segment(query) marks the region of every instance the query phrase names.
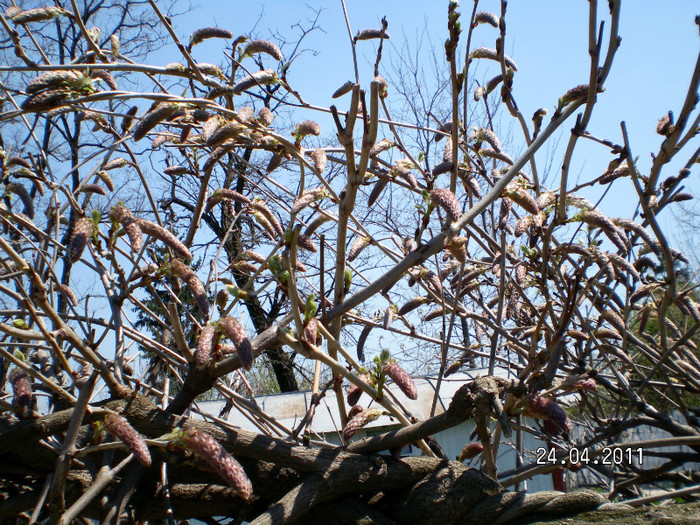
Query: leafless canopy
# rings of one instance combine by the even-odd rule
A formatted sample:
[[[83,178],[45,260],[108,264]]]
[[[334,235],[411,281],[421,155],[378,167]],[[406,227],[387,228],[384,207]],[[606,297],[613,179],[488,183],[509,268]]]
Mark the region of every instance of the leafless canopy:
[[[448,83],[446,105],[413,122],[395,120],[390,109],[396,91],[384,66],[389,23],[354,32],[345,6],[349,45],[356,66],[329,109],[311,104],[286,76],[317,20],[310,21],[295,44],[233,34],[226,28],[206,27],[181,40],[161,2],[106,3],[69,1],[34,8],[10,6],[0,18],[3,30],[1,182],[4,192],[0,214],[0,517],[66,524],[78,519],[155,521],[224,516],[258,524],[303,521],[428,523],[507,522],[532,512],[591,510],[618,496],[641,505],[643,488],[675,486],[664,498],[697,492],[698,474],[682,468],[700,461],[700,374],[698,294],[684,255],[672,248],[656,217],[691,197],[683,187],[690,175],[697,178],[700,60],[694,67],[686,98],[658,123],[659,143],[650,171],[641,173],[624,122],[617,137],[597,138],[586,129],[610,72],[619,43],[620,0],[589,1],[589,82],[572,88],[530,118],[516,104],[518,65],[507,55],[506,1],[497,14],[449,2],[442,68]],[[403,405],[419,394],[407,369],[436,372],[438,393],[447,375],[479,367],[487,372],[458,390],[448,411],[439,414],[433,398],[431,417],[419,422]],[[297,390],[309,386],[315,403],[296,428],[288,428],[252,400],[260,392]],[[556,488],[564,489],[564,471],[583,469],[609,491],[605,496],[588,492],[519,495],[509,490],[537,474],[553,472]],[[591,141],[613,159],[607,169],[574,187],[569,177],[570,162],[580,141]],[[609,217],[585,197],[591,188],[613,188],[637,197],[639,211],[631,217]],[[464,437],[463,461],[471,458],[476,470],[446,459],[432,435],[473,419],[476,435]],[[534,155],[563,129],[569,130],[556,187],[547,188]],[[314,409],[322,397],[335,398],[341,418],[334,446],[314,429]],[[151,65],[144,45],[160,41],[170,42],[180,59],[164,66]],[[593,462],[613,445],[638,451],[657,462]],[[399,430],[359,440],[356,435],[368,422],[391,415]],[[541,465],[520,439],[525,432],[539,437],[557,458]],[[513,118],[521,137],[501,137],[493,125],[494,108]],[[505,446],[520,447],[517,469],[500,473],[494,460]],[[195,59],[202,41],[219,42],[223,51],[208,64]],[[663,440],[627,441],[628,432],[645,426],[665,432]],[[200,414],[197,402],[206,397],[226,400],[220,415]],[[232,410],[254,421],[259,433],[245,432],[226,421]],[[376,53],[373,76],[361,78],[358,53]],[[493,47],[472,46],[475,28],[493,33]],[[399,459],[396,451],[416,442],[424,457]],[[494,73],[491,81],[474,78],[476,61]],[[379,351],[385,336],[403,351]],[[570,450],[586,451],[588,461],[572,462]],[[680,159],[681,169],[668,174],[663,168]]]

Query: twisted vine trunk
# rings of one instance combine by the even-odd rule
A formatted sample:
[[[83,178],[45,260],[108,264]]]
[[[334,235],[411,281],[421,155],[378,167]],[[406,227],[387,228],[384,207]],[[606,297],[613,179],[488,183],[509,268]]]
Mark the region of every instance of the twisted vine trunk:
[[[394,523],[441,524],[478,522],[487,511],[489,516],[503,516],[503,523],[535,511],[563,515],[592,509],[607,501],[602,496],[586,492],[570,494],[546,493],[537,497],[509,492],[483,473],[455,461],[425,457],[396,458],[375,453],[381,448],[411,441],[459,423],[473,416],[499,390],[493,380],[486,378],[475,386],[465,386],[457,392],[447,412],[430,420],[381,436],[382,441],[372,438],[354,443],[353,453],[337,448],[306,447],[284,440],[177,416],[160,409],[144,397],[110,401],[85,416],[80,436],[83,444],[92,437],[90,422],[100,420],[107,409],[121,412],[141,435],[155,438],[181,427],[207,432],[240,460],[254,487],[254,497],[246,503],[214,473],[191,469],[182,449],[151,447],[154,465],[165,462],[170,482],[168,504],[164,504],[159,468],[130,470],[141,480],[133,501],[137,519],[165,519],[169,504],[176,519],[222,515],[238,515],[256,525],[273,524],[310,523],[324,515],[333,517],[333,523]],[[40,488],[56,463],[55,455],[42,444],[42,439],[65,432],[74,413],[66,409],[36,420],[12,421],[5,418],[0,421],[0,461],[3,470],[20,473],[31,467],[38,475],[0,505],[0,518],[5,519],[36,504]],[[66,502],[69,506],[95,482],[95,474],[89,465],[73,462],[67,476]],[[84,517],[100,519],[105,512],[97,498],[85,508]],[[119,462],[124,452],[106,455],[107,465]],[[128,468],[123,477],[130,477]]]

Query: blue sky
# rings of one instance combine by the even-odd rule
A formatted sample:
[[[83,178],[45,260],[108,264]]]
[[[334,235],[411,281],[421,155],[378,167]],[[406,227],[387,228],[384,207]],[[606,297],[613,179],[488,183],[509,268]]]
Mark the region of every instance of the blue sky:
[[[654,132],[658,119],[672,109],[677,116],[684,102],[700,44],[694,19],[700,12],[697,0],[623,0],[620,28],[621,44],[606,84],[606,91],[600,95],[587,131],[595,136],[622,144],[620,121],[626,122],[638,168],[645,174],[651,165],[651,153],[657,151],[663,139]],[[281,35],[293,42],[300,33],[298,22],[307,28],[319,9],[319,30],[310,34],[302,46],[307,50],[293,65],[288,76],[291,85],[314,105],[328,107],[334,103],[344,111],[348,99],[333,100],[330,95],[353,75],[352,54],[340,0],[274,1],[216,1],[203,2],[192,14],[176,20],[175,28],[185,42],[196,28],[215,25],[230,29],[235,35],[252,33],[257,38],[272,38]],[[588,83],[590,63],[588,52],[588,2],[584,0],[512,0],[508,2],[506,52],[519,65],[514,82],[514,97],[527,120],[538,108],[547,107],[551,116],[560,96],[576,85]],[[380,26],[381,17],[387,16],[391,38],[386,44],[380,73],[391,80],[391,62],[422,39],[426,48],[435,45],[438,63],[433,65],[426,49],[422,55],[427,75],[424,82],[431,84],[430,69],[445,67],[443,43],[447,36],[447,1],[398,1],[346,0],[352,32]],[[607,148],[580,139],[571,164],[568,187],[600,177],[613,157]],[[610,217],[632,218],[638,199],[629,179],[616,180],[599,206]],[[549,187],[558,187],[562,156],[574,121],[572,117],[551,146],[536,154],[540,176],[551,163]],[[515,157],[524,149],[518,125],[506,115],[496,125],[510,155]],[[358,42],[361,83],[366,90],[371,80],[377,41]],[[678,227],[672,212],[666,208],[659,218],[670,241],[683,250],[692,240]],[[208,41],[192,50],[195,60],[210,62],[220,60],[223,42]],[[483,24],[475,30],[471,47],[485,46],[494,49],[499,30]],[[325,137],[333,138],[336,132],[328,115],[306,110],[295,113],[293,120],[313,119],[321,123]],[[482,60],[469,71],[482,83],[501,72],[498,64]],[[692,151],[700,147],[700,137],[694,138],[684,155],[665,168],[661,179],[676,174]],[[685,185],[692,193],[700,195],[697,164]],[[478,9],[500,13],[500,1],[480,1]],[[610,25],[606,2],[599,2],[599,20],[605,20],[605,36]],[[602,193],[599,185],[584,191],[582,195],[595,203]],[[474,2],[463,1],[461,11],[467,21]],[[459,52],[463,58],[466,30],[462,35]],[[391,136],[380,128],[379,137]],[[393,344],[391,336],[385,343]]]
[[[639,157],[638,166],[643,173],[651,164],[650,153],[658,150],[662,138],[655,133],[656,121],[669,110],[680,111],[697,56],[700,41],[694,19],[700,12],[697,2],[689,0],[670,1],[635,0],[623,2],[620,32],[622,43],[588,129],[595,136],[621,142],[620,121],[626,121],[634,154]],[[296,22],[304,24],[320,10],[319,26],[323,30],[312,33],[305,42],[306,53],[293,65],[289,75],[290,81],[311,103],[326,107],[335,102],[342,108],[343,102],[333,101],[330,96],[337,87],[352,77],[351,51],[340,1],[205,1],[190,14],[176,20],[176,30],[185,41],[194,28],[217,24],[239,34],[247,34],[254,26],[256,37],[269,38],[276,34],[285,35],[291,42],[299,32]],[[506,52],[519,64],[514,86],[515,98],[527,119],[539,107],[553,109],[559,96],[575,85],[587,82],[589,66],[587,25],[588,1],[541,0],[536,2],[513,0],[508,3]],[[392,37],[387,46],[383,65],[388,77],[389,57],[401,53],[405,40],[413,43],[424,33],[439,47],[437,56],[443,58],[442,43],[447,36],[446,21],[447,2],[346,0],[352,31],[378,26],[382,16],[387,16]],[[570,179],[572,183],[590,180],[600,175],[613,157],[603,148],[580,141],[573,159]],[[632,216],[635,198],[624,180],[600,206],[611,216]],[[359,42],[359,57],[362,83],[368,86],[376,42]],[[473,46],[493,47],[499,31],[484,24],[475,30]],[[222,46],[212,41],[194,49],[195,59],[202,61],[214,61]],[[480,66],[478,73],[482,82],[498,73],[496,64]],[[479,2],[479,9],[500,13],[500,2],[492,0]],[[553,152],[546,149],[537,156],[541,171]],[[608,30],[607,2],[600,2],[599,19],[604,19]],[[693,191],[699,188],[696,169],[686,185]],[[676,162],[665,170],[665,176],[676,174],[682,162]],[[467,19],[473,2],[462,2],[461,10]],[[557,153],[563,150],[570,126],[566,126]],[[322,122],[318,115],[310,112],[298,118],[315,118]],[[558,178],[560,166],[555,164],[551,176]],[[699,147],[697,138],[688,150]],[[593,200],[598,196],[593,192],[588,197]],[[517,129],[513,127],[517,143]]]

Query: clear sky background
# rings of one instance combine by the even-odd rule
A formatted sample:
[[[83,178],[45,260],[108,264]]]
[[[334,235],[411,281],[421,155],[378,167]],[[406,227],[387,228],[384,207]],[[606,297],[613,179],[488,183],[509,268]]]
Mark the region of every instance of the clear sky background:
[[[657,120],[669,110],[679,113],[685,98],[700,44],[694,17],[700,13],[700,4],[694,0],[623,0],[620,32],[622,42],[606,85],[606,92],[600,95],[588,132],[621,144],[620,121],[626,120],[634,154],[639,157],[638,166],[643,174],[651,164],[650,152],[658,151],[662,138],[654,132]],[[352,76],[352,57],[340,1],[204,1],[191,13],[176,20],[175,28],[185,42],[195,28],[216,24],[240,35],[254,31],[255,37],[266,38],[281,35],[293,42],[299,34],[298,22],[307,27],[318,10],[320,31],[315,31],[303,43],[306,50],[289,72],[290,83],[312,104],[328,107],[334,102],[343,108],[343,101],[332,101],[331,93]],[[537,108],[548,107],[551,115],[559,97],[571,87],[588,82],[588,2],[584,0],[540,0],[536,1],[512,0],[508,3],[506,52],[519,65],[514,84],[514,95],[521,110],[528,119]],[[387,78],[390,57],[399,55],[407,42],[414,47],[421,37],[428,47],[428,39],[438,48],[437,57],[443,61],[442,44],[447,36],[446,21],[447,1],[346,0],[352,31],[378,26],[382,16],[388,17],[391,40],[387,43],[383,64]],[[585,182],[601,175],[612,157],[606,149],[580,141],[572,163],[570,183]],[[636,197],[627,181],[620,181],[600,206],[610,216],[631,217]],[[377,41],[359,42],[362,85],[369,86]],[[472,46],[495,47],[498,30],[483,24],[476,29]],[[213,61],[223,44],[208,42],[194,49],[195,60]],[[498,65],[480,65],[477,74],[482,82],[498,73]],[[573,122],[565,126],[554,161],[559,162]],[[500,13],[500,1],[480,1],[478,9]],[[695,194],[699,194],[697,166],[685,185]],[[664,171],[664,176],[674,175],[688,157],[688,152]],[[552,150],[544,150],[537,156],[541,171],[552,155]],[[600,2],[599,18],[606,21],[606,31],[610,26],[606,2]],[[517,128],[513,128],[514,151],[508,150],[512,157],[519,154]],[[464,19],[468,19],[473,3],[464,1],[461,7]],[[671,212],[664,211],[662,218],[668,229],[673,224]],[[555,164],[550,179],[552,186],[558,179],[560,165]],[[299,119],[312,118],[321,121],[317,113],[300,114]],[[700,137],[691,142],[689,152],[700,147]],[[670,235],[679,243],[684,232],[676,231]],[[462,54],[466,34],[464,30],[460,48]],[[324,130],[331,137],[334,131],[325,126]],[[587,197],[593,200],[598,196],[592,191]]]

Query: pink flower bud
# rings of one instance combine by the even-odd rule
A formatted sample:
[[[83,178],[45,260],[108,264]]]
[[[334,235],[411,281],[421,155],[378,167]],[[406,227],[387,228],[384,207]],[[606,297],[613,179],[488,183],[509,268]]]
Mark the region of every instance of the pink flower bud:
[[[78,262],[87,244],[88,239],[93,235],[94,229],[94,223],[89,218],[83,217],[78,220],[75,225],[69,247],[69,257],[72,263]]]
[[[483,451],[483,445],[479,442],[475,442],[473,443],[469,443],[464,446],[460,454],[457,458],[457,461],[463,461],[467,459],[471,459],[475,457]]]
[[[135,218],[132,214],[130,210],[120,203],[112,208],[109,215],[112,220],[121,224],[128,236],[132,252],[137,253],[141,250],[143,243],[142,232]]]
[[[107,414],[104,419],[105,426],[108,432],[124,443],[133,454],[136,459],[142,464],[146,466],[151,466],[152,462],[148,448],[143,438],[128,422],[124,417],[113,414]]]
[[[418,396],[417,390],[415,384],[409,374],[396,362],[392,362],[384,365],[383,370],[386,375],[392,379],[399,388],[409,399],[416,400]]]
[[[347,402],[352,408],[356,405],[360,398],[362,394],[362,389],[353,383],[348,389],[346,397]],[[370,382],[370,376],[367,374],[362,374],[358,377],[365,382]]]
[[[230,485],[236,490],[241,498],[248,500],[251,496],[253,492],[253,487],[243,468],[237,460],[227,451],[223,447],[215,438],[205,432],[192,429],[186,431],[182,439],[186,446],[199,458],[203,460]]]
[[[254,353],[252,345],[242,324],[233,317],[225,317],[219,320],[219,326],[222,332],[229,338],[236,348],[238,356],[242,364],[247,370],[251,369],[254,358]]]
[[[570,434],[572,427],[570,419],[561,405],[550,399],[538,396],[531,396],[526,399],[524,414],[544,421],[545,429],[549,434],[555,437],[563,433]]]
[[[591,378],[586,378],[588,379],[583,379],[576,382],[572,387],[577,390],[588,391],[595,391],[597,386],[595,379]]]
[[[151,236],[159,240],[172,249],[177,256],[182,258],[191,259],[192,255],[189,249],[177,238],[169,231],[154,222],[143,219],[137,219],[137,222],[143,233]]]
[[[30,377],[26,371],[20,368],[14,368],[12,372],[9,375],[8,379],[12,386],[14,395],[13,400],[13,405],[26,412],[30,406],[32,398],[32,390]]]
[[[356,405],[352,406],[348,413],[348,418],[351,419],[364,410],[362,406],[355,404]]]
[[[195,362],[197,368],[202,368],[208,365],[211,359],[212,352],[214,345],[216,333],[216,329],[212,324],[207,324],[202,328],[195,353]]]
[[[435,189],[430,193],[431,201],[442,208],[451,221],[456,221],[461,214],[461,208],[454,194],[449,189]]]
[[[348,422],[343,431],[343,438],[347,441],[358,431],[369,423],[377,419],[382,413],[382,411],[378,409],[371,409],[362,411],[356,415]]]
[[[192,269],[192,268],[179,259],[173,259],[170,263],[170,269],[171,273],[179,278],[187,285],[195,299],[200,310],[205,316],[209,314],[209,307],[207,294],[203,284]]]

